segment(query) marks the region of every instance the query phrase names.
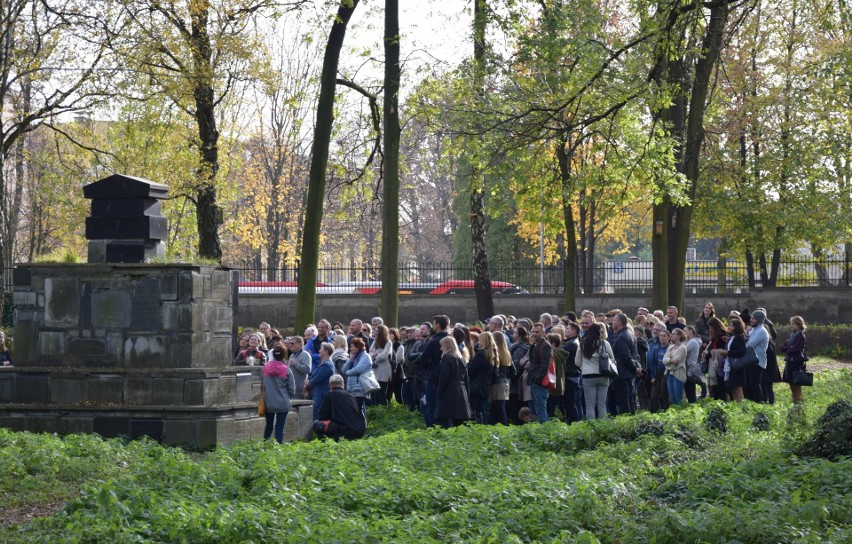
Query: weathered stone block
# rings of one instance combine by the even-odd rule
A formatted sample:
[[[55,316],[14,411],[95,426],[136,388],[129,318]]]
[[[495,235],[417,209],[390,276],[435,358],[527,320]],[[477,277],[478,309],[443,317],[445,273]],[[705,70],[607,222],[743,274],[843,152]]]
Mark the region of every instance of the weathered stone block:
[[[254,400],[254,394],[252,386],[252,382],[253,378],[251,372],[238,372],[236,375],[236,402],[250,402]]]
[[[164,424],[163,443],[170,446],[181,446],[191,448],[197,448],[199,436],[198,433],[198,421],[194,420],[166,420]]]
[[[219,378],[200,378],[196,379],[185,379],[184,400],[184,405],[200,405],[209,406],[215,403],[218,396],[218,392]]]
[[[235,376],[221,376],[219,379],[219,388],[217,404],[231,404],[236,402],[237,394],[236,395],[237,382]]]
[[[13,303],[15,307],[19,307],[30,306],[34,307],[37,302],[37,297],[35,292],[25,291],[14,291],[13,296]]]
[[[31,272],[29,268],[23,267],[15,267],[12,272],[13,285],[15,288],[20,287],[26,287],[30,286],[31,280]]]
[[[14,309],[14,323],[25,322],[30,322],[35,320],[37,314],[35,310],[16,307]]]
[[[152,378],[152,403],[156,405],[182,405],[184,396],[184,378]]]
[[[233,342],[231,334],[225,335],[217,334],[214,338],[210,363],[210,367],[217,368],[232,366],[233,360]]]
[[[113,438],[121,436],[128,437],[130,431],[129,426],[130,418],[124,417],[111,417],[105,416],[103,417],[95,417],[93,420],[93,432],[98,434],[103,437],[108,438]]]
[[[161,323],[160,292],[160,282],[159,278],[153,277],[148,277],[140,281],[133,290],[132,300],[131,327],[135,330],[158,330],[162,327]]]
[[[204,309],[207,314],[206,320],[209,324],[209,329],[215,333],[231,333],[233,325],[233,313],[232,308],[224,304],[207,304]]]
[[[171,301],[177,300],[178,296],[178,274],[175,272],[165,272],[160,279],[160,298],[164,301],[168,300]]]
[[[168,360],[168,342],[166,336],[152,335],[141,335],[137,336],[131,336],[126,339],[124,345],[124,357],[125,365],[134,368],[141,368],[162,367],[164,362]]]
[[[218,427],[215,419],[203,419],[198,422],[197,449],[206,450],[212,449],[218,444]]]
[[[53,377],[50,381],[50,402],[59,404],[66,403],[76,403],[89,400],[88,378],[80,377]]]
[[[163,440],[164,430],[164,420],[161,418],[135,418],[130,420],[130,438],[135,439],[146,436],[158,442]]]
[[[229,303],[232,288],[230,281],[231,276],[229,270],[214,270],[212,274],[212,291],[210,299],[216,302]]]
[[[106,356],[106,344],[104,340],[95,338],[73,338],[68,343],[67,353],[72,356],[91,357]]]
[[[5,373],[0,376],[0,403],[9,403],[13,402],[13,399],[15,387],[15,375],[10,373]]]
[[[92,282],[84,281],[81,285],[80,307],[79,326],[82,328],[92,328],[92,294],[94,290]]]
[[[49,403],[49,383],[47,374],[18,374],[15,384],[14,402],[21,403]]]
[[[197,298],[202,298],[204,291],[204,282],[203,278],[199,273],[192,271],[181,271],[179,275],[178,286],[178,296],[180,300],[187,301],[191,301]]]
[[[34,322],[25,322],[17,321],[15,327],[14,343],[15,351],[14,357],[17,365],[25,366],[37,363],[38,357],[37,342],[39,325]]]
[[[123,332],[108,332],[103,336],[105,340],[105,358],[108,365],[118,365],[123,358],[125,337]],[[102,330],[97,332],[106,332]]]
[[[27,418],[20,416],[12,416],[8,417],[0,417],[0,427],[6,428],[17,432],[21,432],[26,431],[27,422]]]
[[[202,316],[200,303],[177,302],[162,302],[162,326],[164,330],[183,331],[196,331],[202,329]]]
[[[152,403],[152,378],[145,376],[128,376],[124,383],[124,401],[129,404],[133,404],[144,405]]]
[[[92,295],[92,322],[94,327],[99,328],[128,328],[131,324],[131,297],[129,292],[118,290],[111,290],[97,292]]]
[[[47,433],[58,433],[60,430],[60,423],[58,415],[39,415],[35,416],[29,417],[27,421],[27,431],[36,433],[40,432]]]
[[[63,332],[43,332],[39,335],[40,347],[40,351],[42,355],[64,355],[66,352],[66,334]]]
[[[68,327],[77,326],[80,312],[80,296],[77,278],[46,278],[44,287],[45,293],[45,325],[49,327]]]
[[[122,375],[93,375],[88,377],[89,391],[89,400],[96,402],[122,402],[123,398],[124,386]]]
[[[93,427],[93,417],[77,417],[63,416],[60,421],[60,434],[90,434],[94,432]]]
[[[169,362],[168,366],[171,368],[190,368],[193,363],[193,346],[191,342],[183,342],[173,341],[170,346],[169,353]]]
[[[285,423],[284,436],[284,442],[294,442],[301,439],[300,432],[298,411],[290,411]]]

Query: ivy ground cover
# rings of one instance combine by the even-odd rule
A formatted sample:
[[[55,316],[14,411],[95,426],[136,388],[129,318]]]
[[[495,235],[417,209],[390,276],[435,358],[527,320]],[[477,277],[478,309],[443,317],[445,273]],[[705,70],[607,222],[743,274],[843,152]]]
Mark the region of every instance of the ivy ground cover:
[[[284,445],[258,441],[241,443],[206,454],[192,454],[144,441],[129,443],[76,436],[63,438],[0,431],[0,456],[5,474],[0,481],[6,500],[28,501],[42,493],[71,497],[55,515],[0,532],[2,542],[46,542],[547,542],[678,543],[699,542],[790,543],[852,542],[852,457],[829,460],[794,454],[831,401],[852,398],[852,371],[834,370],[819,373],[803,410],[790,410],[787,386],[778,386],[779,403],[773,406],[705,401],[661,414],[643,414],[567,426],[558,422],[517,427],[466,426],[449,430],[419,429],[401,406],[371,413],[370,437],[356,442],[315,442]],[[392,431],[395,421],[403,422],[403,430]],[[84,481],[79,493],[67,488]]]

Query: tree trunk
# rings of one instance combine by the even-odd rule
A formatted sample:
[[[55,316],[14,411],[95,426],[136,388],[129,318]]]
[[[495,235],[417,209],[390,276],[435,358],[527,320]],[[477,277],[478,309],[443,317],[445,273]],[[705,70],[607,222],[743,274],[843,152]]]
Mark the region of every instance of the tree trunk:
[[[669,253],[666,262],[656,261],[659,252],[655,252],[654,270],[668,266],[668,284],[667,295],[669,304],[683,308],[685,284],[685,259],[690,235],[693,207],[700,171],[700,154],[704,136],[703,123],[712,73],[719,58],[723,36],[730,7],[728,0],[723,0],[711,5],[709,20],[701,46],[701,55],[695,65],[692,86],[688,89],[681,87],[682,103],[677,100],[671,109],[673,126],[676,130],[679,120],[685,120],[684,132],[674,132],[683,152],[678,161],[680,165],[678,170],[684,174],[689,184],[688,188],[689,204],[681,206],[672,205],[667,218],[670,222],[664,227],[669,229]],[[669,83],[678,86],[686,85],[685,61],[683,57],[670,63]],[[680,109],[686,104],[687,92],[689,100],[688,109]],[[700,3],[696,9],[704,9]]]
[[[197,224],[199,239],[199,255],[203,258],[209,258],[221,262],[222,252],[218,229],[222,221],[222,214],[217,202],[215,180],[219,169],[218,158],[218,144],[219,132],[216,125],[213,83],[212,56],[212,44],[208,33],[209,7],[207,2],[202,0],[190,12],[191,19],[192,51],[194,70],[194,81],[195,119],[198,127],[200,147],[200,160],[198,172],[198,186],[196,191]]]
[[[753,253],[749,249],[746,252],[746,269],[748,285],[750,289],[754,289],[756,285]]]
[[[477,305],[478,318],[483,319],[494,315],[493,296],[487,258],[486,241],[487,234],[485,224],[484,199],[484,183],[483,172],[478,172],[475,168],[471,168],[466,172],[470,174],[469,190],[470,194],[470,220],[474,281],[474,289]],[[484,83],[485,61],[486,46],[485,41],[485,32],[487,20],[487,14],[485,0],[474,0],[474,60],[477,83],[477,88],[480,92]]]
[[[573,154],[566,151],[567,142],[562,142],[557,148],[557,156],[559,163],[561,182],[562,206],[566,237],[563,273],[564,289],[564,299],[567,311],[574,311],[576,307],[576,298],[577,246],[575,221],[573,215],[573,208],[574,186],[571,165],[571,159]]]
[[[334,104],[338,63],[348,23],[360,0],[342,0],[338,8],[328,40],[324,56],[320,84],[320,89],[314,133],[305,218],[301,248],[295,328],[297,334],[307,325],[314,320],[316,297],[316,284],[318,269],[320,236],[329,149],[334,117]]]
[[[385,35],[384,39],[385,55],[384,94],[384,152],[382,262],[381,314],[388,326],[395,327],[398,321],[399,262],[399,191],[400,187],[399,168],[399,154],[400,132],[398,97],[399,93],[401,73],[400,67],[399,0],[385,0]]]

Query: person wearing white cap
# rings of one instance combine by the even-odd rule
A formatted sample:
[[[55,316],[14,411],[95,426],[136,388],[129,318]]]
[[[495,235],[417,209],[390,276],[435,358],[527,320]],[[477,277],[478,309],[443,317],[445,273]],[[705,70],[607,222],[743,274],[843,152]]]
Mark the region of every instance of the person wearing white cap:
[[[327,437],[336,440],[343,438],[351,440],[362,438],[366,430],[366,422],[355,398],[348,392],[343,389],[344,383],[344,377],[338,374],[333,374],[328,381],[330,389],[323,399],[317,418],[313,424],[313,429],[319,438]]]

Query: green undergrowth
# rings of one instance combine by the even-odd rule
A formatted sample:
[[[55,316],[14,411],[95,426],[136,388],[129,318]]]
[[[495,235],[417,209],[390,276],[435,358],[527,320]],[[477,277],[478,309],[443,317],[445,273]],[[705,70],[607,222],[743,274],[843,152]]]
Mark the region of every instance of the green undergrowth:
[[[141,441],[126,445],[85,437],[54,438],[0,431],[0,454],[6,463],[10,454],[25,458],[43,455],[48,448],[57,449],[55,467],[67,454],[56,443],[100,443],[98,473],[61,512],[0,534],[0,540],[15,542],[506,542],[549,542],[676,543],[693,542],[852,542],[852,458],[840,457],[834,460],[798,456],[794,453],[832,401],[852,398],[852,371],[820,372],[816,386],[807,391],[807,405],[789,417],[788,390],[779,386],[776,406],[706,401],[662,413],[607,419],[568,426],[558,422],[511,427],[471,425],[447,430],[418,428],[417,418],[400,407],[370,409],[372,437],[352,442],[312,442],[279,446],[265,441],[244,442],[199,456]],[[401,419],[403,429],[390,432],[393,419]]]

